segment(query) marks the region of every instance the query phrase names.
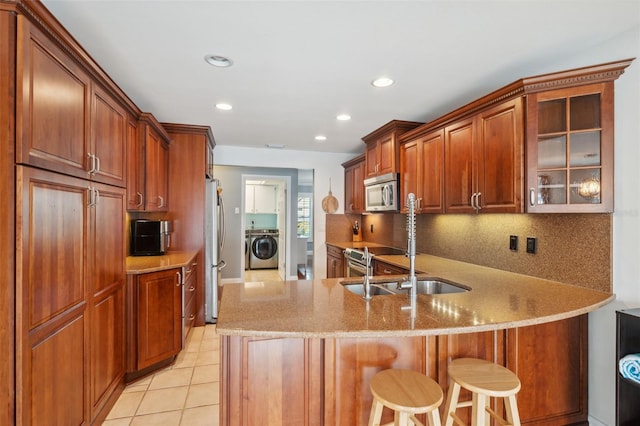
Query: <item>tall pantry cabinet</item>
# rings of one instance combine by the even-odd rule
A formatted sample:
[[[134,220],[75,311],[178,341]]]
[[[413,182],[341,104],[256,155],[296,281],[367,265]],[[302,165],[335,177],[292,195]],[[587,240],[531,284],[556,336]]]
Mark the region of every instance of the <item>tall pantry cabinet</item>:
[[[17,2],[0,5],[0,64],[3,70],[0,80],[0,178],[0,192],[4,200],[15,198],[15,207],[3,206],[0,257],[7,281],[0,291],[1,312],[0,343],[3,349],[0,371],[0,424],[36,425],[43,424],[89,424],[102,422],[123,387],[125,338],[124,325],[126,162],[127,139],[131,136],[129,125],[139,115],[139,111],[39,2]]]

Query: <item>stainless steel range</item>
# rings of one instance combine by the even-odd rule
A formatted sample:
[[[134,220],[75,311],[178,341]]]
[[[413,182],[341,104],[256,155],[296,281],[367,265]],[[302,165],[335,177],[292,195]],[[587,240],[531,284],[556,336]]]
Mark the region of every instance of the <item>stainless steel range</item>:
[[[346,263],[346,273],[347,277],[363,277],[366,273],[370,276],[373,275],[373,263],[371,263],[368,271],[364,249],[348,248],[344,250],[344,254]],[[400,255],[405,254],[406,251],[390,247],[368,247],[368,252],[373,259],[377,255]]]

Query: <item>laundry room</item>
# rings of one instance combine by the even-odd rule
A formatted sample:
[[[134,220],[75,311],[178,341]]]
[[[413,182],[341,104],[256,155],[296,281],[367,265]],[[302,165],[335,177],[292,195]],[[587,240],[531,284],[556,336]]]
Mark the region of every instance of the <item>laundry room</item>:
[[[222,186],[225,200],[226,232],[226,242],[222,251],[222,256],[227,265],[222,271],[222,283],[245,281],[253,281],[295,279],[298,273],[297,265],[301,263],[308,264],[308,254],[305,249],[299,250],[297,205],[301,189],[300,174],[313,176],[312,171],[283,168],[226,166],[216,166],[216,173]]]

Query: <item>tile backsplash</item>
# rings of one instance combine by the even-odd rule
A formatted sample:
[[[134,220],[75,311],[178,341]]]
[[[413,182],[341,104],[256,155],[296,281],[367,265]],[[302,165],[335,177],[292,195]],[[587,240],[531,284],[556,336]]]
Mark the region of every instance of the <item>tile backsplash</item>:
[[[417,229],[416,248],[419,252],[576,285],[606,292],[612,292],[612,214],[444,214],[440,215],[418,215],[416,222]],[[400,248],[406,247],[406,214],[387,214],[365,215],[327,215],[343,217],[344,226],[335,226],[335,228],[345,228],[346,238],[329,238],[329,219],[327,223],[327,241],[344,241],[349,239],[349,223],[359,219],[362,224],[363,240]],[[535,237],[537,241],[537,254],[526,253],[526,237]],[[509,235],[518,235],[518,251],[509,250]],[[341,223],[339,218],[332,218],[331,222],[337,225]]]

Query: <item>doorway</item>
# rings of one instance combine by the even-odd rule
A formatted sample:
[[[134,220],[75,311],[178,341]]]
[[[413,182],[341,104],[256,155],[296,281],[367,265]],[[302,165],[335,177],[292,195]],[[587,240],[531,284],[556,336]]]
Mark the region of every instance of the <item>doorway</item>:
[[[262,275],[273,277],[273,272],[277,271],[277,276],[282,280],[288,279],[287,268],[290,263],[290,249],[287,244],[287,236],[291,231],[289,216],[291,209],[290,201],[287,195],[291,184],[291,178],[287,176],[261,175],[242,175],[243,202],[242,231],[245,237],[245,250],[241,257],[244,261],[244,278],[245,282],[248,275],[254,277]]]

